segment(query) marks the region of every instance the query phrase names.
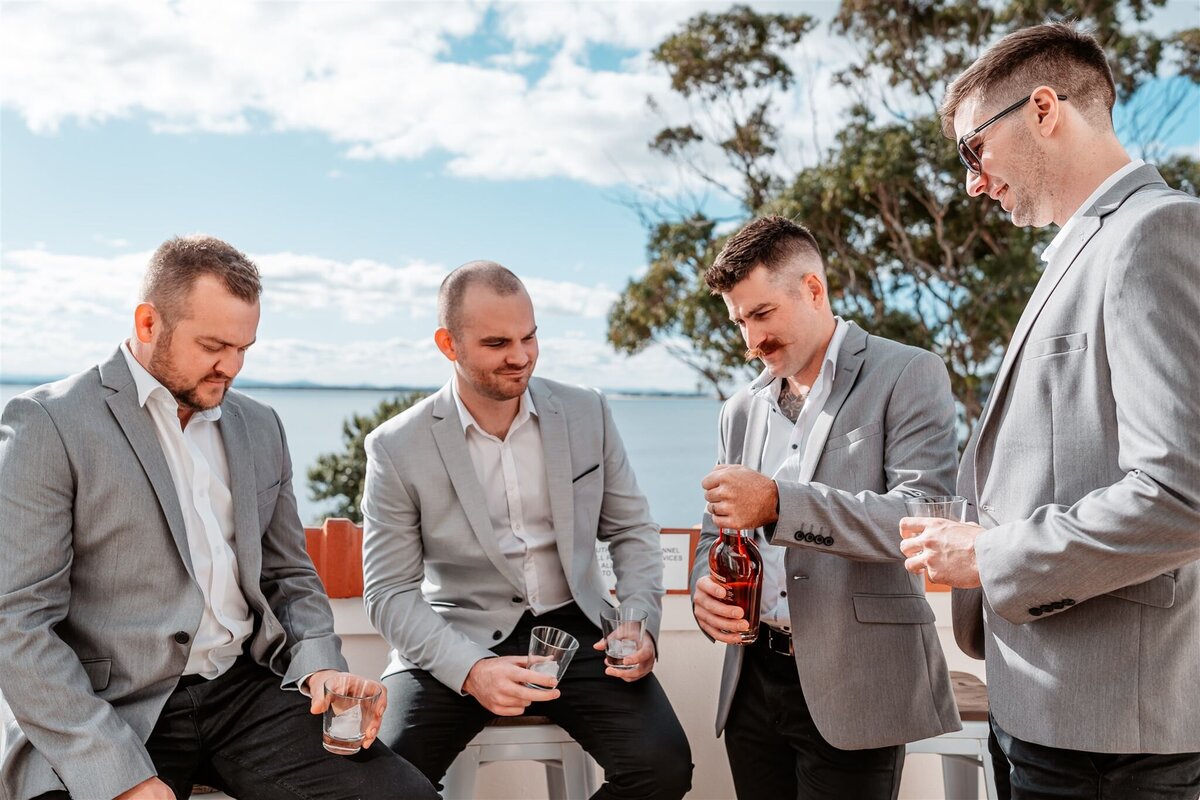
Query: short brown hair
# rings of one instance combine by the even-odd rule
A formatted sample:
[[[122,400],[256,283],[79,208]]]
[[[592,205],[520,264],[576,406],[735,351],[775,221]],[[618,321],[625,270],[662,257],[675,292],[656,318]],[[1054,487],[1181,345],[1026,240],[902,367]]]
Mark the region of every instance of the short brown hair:
[[[813,235],[806,227],[781,216],[773,215],[752,221],[728,239],[720,253],[704,275],[705,283],[714,295],[727,292],[744,279],[755,268],[761,266],[771,273],[777,273],[798,259],[815,259],[819,267],[815,272],[825,281],[825,264],[818,245]]]
[[[223,241],[207,235],[192,235],[173,238],[163,243],[152,256],[143,279],[141,290],[141,301],[153,304],[162,317],[167,329],[172,329],[186,312],[185,301],[196,281],[203,275],[211,275],[218,279],[231,294],[248,303],[257,302],[262,292],[260,274],[256,266],[240,251]]]
[[[443,281],[440,287],[438,297],[438,325],[448,330],[456,337],[461,329],[461,306],[467,290],[473,284],[482,284],[500,296],[508,296],[525,290],[524,285],[514,273],[496,262],[485,260],[476,260],[464,264],[452,271]]]
[[[1104,51],[1093,36],[1069,23],[1049,23],[1019,30],[1005,36],[990,47],[950,85],[939,111],[944,136],[954,139],[954,117],[962,104],[973,97],[982,106],[999,108],[1032,93],[1038,86],[1046,85],[1065,95],[1092,127],[1100,130],[1111,129],[1116,92],[1113,76]]]

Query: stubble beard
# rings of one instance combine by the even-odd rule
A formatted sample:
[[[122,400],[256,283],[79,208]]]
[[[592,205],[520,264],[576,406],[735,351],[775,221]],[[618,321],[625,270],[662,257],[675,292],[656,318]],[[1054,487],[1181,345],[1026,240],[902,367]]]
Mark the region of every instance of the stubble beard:
[[[1025,164],[1024,185],[1020,187],[1016,193],[1016,200],[1010,213],[1012,224],[1019,227],[1043,227],[1053,221],[1053,214],[1045,208],[1050,204],[1051,196],[1047,189],[1048,183],[1048,160],[1046,155],[1026,128],[1021,126],[1018,140],[1019,158]]]
[[[170,353],[171,333],[169,332],[163,336],[151,355],[148,371],[170,392],[180,406],[195,412],[201,412],[220,406],[228,390],[228,384],[222,387],[220,393],[215,402],[208,401],[201,396],[199,390],[200,382],[189,386],[181,376]]]

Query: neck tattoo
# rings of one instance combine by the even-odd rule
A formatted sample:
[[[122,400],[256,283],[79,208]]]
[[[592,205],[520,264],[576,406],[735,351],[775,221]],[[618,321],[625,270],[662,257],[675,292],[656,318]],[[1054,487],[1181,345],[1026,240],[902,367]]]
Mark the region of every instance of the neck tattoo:
[[[794,393],[789,381],[785,379],[782,383],[778,403],[780,411],[795,425],[810,392]]]

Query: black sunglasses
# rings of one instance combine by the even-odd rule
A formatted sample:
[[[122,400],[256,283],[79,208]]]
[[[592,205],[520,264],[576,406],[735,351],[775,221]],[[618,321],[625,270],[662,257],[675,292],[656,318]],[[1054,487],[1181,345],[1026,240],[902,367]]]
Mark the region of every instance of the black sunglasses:
[[[1012,112],[1020,108],[1029,101],[1031,97],[1024,97],[1004,109],[958,139],[957,144],[958,155],[961,162],[969,172],[975,175],[979,175],[981,170],[980,156],[971,146],[969,142],[980,134],[985,129]],[[1057,98],[1061,101],[1066,101],[1068,96],[1061,94],[1056,94]]]

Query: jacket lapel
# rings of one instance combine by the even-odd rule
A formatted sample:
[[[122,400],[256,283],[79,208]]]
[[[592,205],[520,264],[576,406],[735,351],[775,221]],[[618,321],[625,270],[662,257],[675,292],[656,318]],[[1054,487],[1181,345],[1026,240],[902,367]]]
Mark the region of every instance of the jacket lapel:
[[[866,347],[867,335],[865,331],[850,323],[838,354],[836,371],[831,392],[816,420],[806,443],[800,471],[800,476],[813,476],[834,420],[856,381],[864,360],[862,353]]]
[[[461,421],[449,383],[434,398],[431,413],[433,420],[431,431],[449,478],[470,525],[484,552],[500,573],[506,577],[517,589],[524,590],[524,585],[513,574],[506,559],[500,551],[486,505],[485,496],[469,454]]]
[[[1074,233],[1061,247],[1047,266],[1018,322],[991,390],[979,428],[981,436],[992,422],[1005,394],[1014,364],[1018,361],[1026,338],[1046,303],[1085,247],[1102,227],[1103,218],[1118,209],[1128,197],[1147,184],[1163,181],[1152,166],[1142,166],[1119,181],[1086,210],[1078,222]],[[977,485],[980,472],[977,468]]]
[[[223,404],[219,425],[226,453],[231,483],[230,488],[233,506],[235,548],[238,562],[240,580],[244,592],[249,587],[258,587],[261,580],[261,539],[257,505],[257,484],[245,419],[240,404],[233,395],[227,395]]]
[[[175,486],[150,416],[149,412],[139,404],[137,386],[119,348],[114,355],[100,367],[102,384],[115,392],[106,398],[106,402],[139,460],[158,499],[162,512],[186,569],[194,581],[195,573],[191,560],[185,525]]]
[[[756,471],[761,471],[767,435],[767,431],[770,409],[770,404],[766,402],[760,402],[757,398],[750,403],[747,414],[746,431],[744,435],[742,456],[740,464]]]
[[[553,522],[559,556],[565,572],[570,579],[575,535],[571,463],[567,425],[561,404],[546,385],[537,379],[531,379],[529,386],[534,405],[537,411]]]

